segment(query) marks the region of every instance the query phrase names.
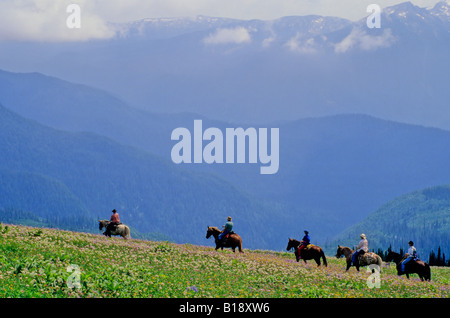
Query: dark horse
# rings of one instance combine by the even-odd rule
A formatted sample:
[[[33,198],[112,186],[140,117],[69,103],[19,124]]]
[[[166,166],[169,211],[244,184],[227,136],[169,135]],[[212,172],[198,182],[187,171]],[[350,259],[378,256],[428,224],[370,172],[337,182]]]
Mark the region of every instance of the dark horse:
[[[356,267],[357,271],[359,271],[359,267],[368,265],[373,264],[375,264],[379,266],[379,270],[381,273],[382,260],[380,256],[374,253],[370,252],[367,252],[363,254],[358,256],[358,260],[354,266]],[[344,255],[346,259],[347,264],[346,271],[348,271],[351,266],[352,260],[352,255],[354,251],[347,247],[341,246],[338,245],[337,253],[335,258],[339,258]]]
[[[431,277],[430,265],[420,260],[413,260],[408,262],[405,266],[405,272],[401,272],[401,262],[403,261],[403,257],[398,253],[390,251],[386,257],[386,261],[394,261],[396,264],[398,276],[405,274],[409,280],[409,274],[418,274],[421,280],[424,281],[424,279],[430,281]]]
[[[324,259],[323,260],[324,266],[327,266],[327,263],[325,255],[321,247],[314,245],[310,247],[302,250],[301,255],[301,257],[306,264],[306,260],[309,260],[314,259],[319,267],[321,265],[320,258]],[[290,251],[293,247],[295,251],[296,260],[297,262],[299,261],[298,248],[300,244],[301,243],[297,240],[290,238],[289,239],[288,244],[286,250]]]
[[[215,239],[216,246],[215,250],[219,249],[220,247],[223,251],[224,246],[226,248],[232,248],[233,252],[235,252],[236,246],[239,250],[239,252],[243,253],[242,245],[242,241],[241,237],[237,234],[233,232],[231,233],[224,243],[219,241],[218,237],[221,232],[217,227],[212,227],[208,226],[206,236],[207,239],[211,237],[211,234]]]

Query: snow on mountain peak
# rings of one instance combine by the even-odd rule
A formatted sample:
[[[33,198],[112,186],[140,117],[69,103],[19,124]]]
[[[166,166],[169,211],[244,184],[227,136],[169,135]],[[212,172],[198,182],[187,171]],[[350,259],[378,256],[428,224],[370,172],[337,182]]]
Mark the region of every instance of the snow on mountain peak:
[[[444,0],[437,3],[436,4],[430,11],[431,14],[443,17],[450,17],[450,12],[449,8],[450,4],[450,0]]]

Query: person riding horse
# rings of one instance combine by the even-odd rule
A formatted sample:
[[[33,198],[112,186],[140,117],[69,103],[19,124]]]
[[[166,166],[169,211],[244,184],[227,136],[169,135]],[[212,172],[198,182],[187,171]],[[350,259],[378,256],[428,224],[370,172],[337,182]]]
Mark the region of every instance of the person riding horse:
[[[305,234],[301,241],[301,244],[299,248],[298,249],[298,254],[300,260],[301,258],[301,253],[303,249],[307,247],[310,243],[310,239],[309,232],[306,230],[304,230],[304,234]]]
[[[368,246],[368,242],[364,233],[363,232],[360,236],[361,239],[357,247],[356,246],[356,251],[353,253],[352,258],[352,265],[356,266],[356,263],[358,260],[359,255],[361,255],[369,251]]]
[[[115,230],[117,226],[117,225],[121,224],[120,220],[119,215],[116,210],[117,209],[113,209],[112,212],[113,214],[111,215],[110,222],[107,227],[105,233],[106,236],[111,236],[111,232]]]
[[[417,251],[415,247],[414,248],[414,243],[411,241],[409,241],[409,247],[407,253],[405,253],[405,257],[406,257],[401,263],[401,273],[405,273],[405,265],[412,260],[415,260],[417,257]]]
[[[224,243],[225,241],[221,240],[228,234],[232,231],[233,225],[232,219],[230,216],[227,218],[227,222],[222,227],[225,229],[219,234],[218,238],[220,243],[221,242]]]

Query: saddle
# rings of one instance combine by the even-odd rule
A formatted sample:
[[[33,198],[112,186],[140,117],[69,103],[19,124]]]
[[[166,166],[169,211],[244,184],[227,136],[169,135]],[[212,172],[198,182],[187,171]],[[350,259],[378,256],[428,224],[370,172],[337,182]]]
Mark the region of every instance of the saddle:
[[[228,239],[231,234],[235,234],[235,232],[233,231],[231,231],[225,235],[222,239],[223,241],[227,239]]]
[[[313,244],[309,244],[305,246],[303,250],[303,252],[309,251],[308,250],[312,247],[316,245]],[[298,252],[300,253],[300,250],[301,244],[298,248]]]
[[[226,235],[222,237],[222,239],[218,241],[219,244],[224,245],[228,242],[227,241],[231,234],[235,234],[235,232],[234,231],[230,231],[230,232],[226,234]]]
[[[312,247],[316,245],[313,244],[309,244],[305,246],[303,250],[303,251],[307,251],[308,250]],[[298,248],[300,249],[301,244]]]

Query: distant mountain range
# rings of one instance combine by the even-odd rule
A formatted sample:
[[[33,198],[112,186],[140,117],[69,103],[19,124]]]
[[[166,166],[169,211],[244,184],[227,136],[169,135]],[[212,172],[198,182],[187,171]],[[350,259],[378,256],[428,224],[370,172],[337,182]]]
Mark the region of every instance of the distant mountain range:
[[[252,124],[347,113],[362,113],[389,120],[450,129],[450,114],[447,110],[450,97],[447,85],[450,81],[450,32],[448,2],[442,0],[432,9],[421,8],[408,2],[382,9],[380,29],[368,29],[365,18],[355,22],[340,18],[317,16],[291,16],[269,21],[255,20],[238,20],[215,17],[145,19],[117,25],[118,35],[111,40],[74,43],[3,43],[0,55],[0,68],[17,72],[35,71],[110,91],[132,106],[154,112],[167,113],[194,112],[219,121],[244,122]]]

